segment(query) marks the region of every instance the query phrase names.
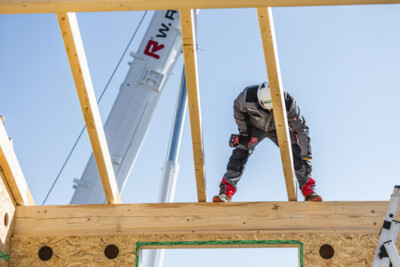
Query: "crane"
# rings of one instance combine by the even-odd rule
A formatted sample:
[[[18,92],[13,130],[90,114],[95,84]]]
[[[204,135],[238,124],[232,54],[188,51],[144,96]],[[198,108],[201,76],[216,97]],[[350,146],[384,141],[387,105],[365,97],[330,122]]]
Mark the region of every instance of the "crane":
[[[155,11],[137,53],[130,53],[134,60],[122,85],[104,127],[118,187],[120,192],[122,192],[143,142],[155,110],[164,87],[182,50],[182,43],[178,10]],[[172,131],[166,160],[164,164],[158,198],[158,202],[173,202],[176,182],[179,168],[178,157],[184,119],[186,111],[187,101],[185,73],[183,67],[180,92],[179,92]],[[80,179],[74,179],[74,186],[75,192],[69,204],[104,204],[106,200],[94,157],[92,154]],[[148,256],[147,267],[161,267],[163,262],[164,250],[151,250]]]
[[[165,11],[155,11],[152,19],[138,49],[137,53],[130,54],[134,59],[122,85],[104,126],[105,133],[119,190],[122,192],[133,166],[146,134],[164,87],[182,50],[182,45],[179,15],[178,10],[167,10]],[[74,179],[74,186],[75,192],[69,204],[104,204],[106,200],[94,157],[92,153],[80,179]]]

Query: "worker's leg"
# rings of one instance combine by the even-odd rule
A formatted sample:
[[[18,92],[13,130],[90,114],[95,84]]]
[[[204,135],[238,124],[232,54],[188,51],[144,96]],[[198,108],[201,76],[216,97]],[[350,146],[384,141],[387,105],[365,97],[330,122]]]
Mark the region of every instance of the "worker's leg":
[[[249,156],[249,150],[247,146],[241,144],[234,149],[227,165],[227,170],[222,179],[220,183],[220,190],[219,195],[215,196],[213,199],[214,202],[223,202],[230,201],[232,197],[237,191],[237,184],[241,178],[248,160]],[[249,136],[258,138],[258,144],[265,136],[265,132],[256,128],[249,126]]]
[[[301,151],[300,146],[297,141],[295,134],[290,129],[290,134],[292,147],[293,165],[294,165],[295,173],[301,191],[306,200],[315,200],[320,201],[323,199],[315,193],[315,182],[312,177],[311,173],[305,177],[305,167],[301,155]],[[279,147],[276,131],[273,132],[268,132],[267,137],[271,139]]]

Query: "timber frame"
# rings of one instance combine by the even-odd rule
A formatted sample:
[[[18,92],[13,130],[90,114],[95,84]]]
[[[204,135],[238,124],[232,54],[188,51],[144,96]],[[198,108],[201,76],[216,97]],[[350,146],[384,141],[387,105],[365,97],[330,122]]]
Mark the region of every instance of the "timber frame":
[[[184,245],[206,243],[214,247],[230,243],[229,247],[242,247],[240,243],[245,239],[253,246],[266,245],[262,241],[290,240],[295,243],[269,242],[275,247],[300,246],[305,258],[298,261],[305,266],[370,266],[378,240],[380,225],[384,219],[388,202],[330,202],[314,203],[296,202],[297,198],[286,112],[284,106],[282,84],[271,7],[345,5],[398,4],[399,0],[187,0],[0,0],[0,14],[35,13],[56,13],[86,125],[108,204],[94,205],[35,206],[34,202],[3,124],[0,122],[0,223],[0,266],[134,266],[141,246],[158,244],[163,248],[178,244]],[[138,204],[120,204],[120,198],[85,56],[75,12],[123,11],[134,10],[163,10],[179,9],[181,22],[185,70],[186,74],[196,182],[199,203]],[[261,36],[271,91],[283,168],[289,202],[207,203],[200,102],[197,70],[196,45],[193,23],[193,10],[209,8],[251,8],[257,8]]]

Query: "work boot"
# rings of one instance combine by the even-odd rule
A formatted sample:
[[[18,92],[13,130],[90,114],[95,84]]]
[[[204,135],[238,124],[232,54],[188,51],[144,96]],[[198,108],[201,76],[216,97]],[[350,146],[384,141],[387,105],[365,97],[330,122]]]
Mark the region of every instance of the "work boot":
[[[306,197],[305,196],[305,201],[313,201],[317,202],[319,201],[323,201],[322,197],[316,193],[314,192],[313,192],[310,194]]]
[[[323,201],[321,196],[316,193],[314,187],[315,189],[315,183],[310,174],[309,179],[305,185],[303,186],[301,190],[305,199],[305,201]]]
[[[220,190],[219,195],[214,196],[213,198],[213,202],[231,202],[232,197],[236,192],[236,188],[229,182],[223,177],[223,178],[220,184]]]
[[[225,194],[220,194],[213,197],[213,202],[231,202],[231,198],[229,197]]]

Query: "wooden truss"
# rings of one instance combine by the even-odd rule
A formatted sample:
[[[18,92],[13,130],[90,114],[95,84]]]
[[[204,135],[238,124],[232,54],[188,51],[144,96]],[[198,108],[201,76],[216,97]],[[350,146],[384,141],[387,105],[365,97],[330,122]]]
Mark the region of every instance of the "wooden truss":
[[[400,3],[399,0],[175,0],[0,0],[0,14],[33,13],[57,13],[59,23],[80,103],[108,205],[35,206],[14,152],[3,125],[0,122],[0,193],[1,205],[0,216],[5,220],[0,226],[0,266],[8,266],[7,256],[11,255],[9,263],[13,266],[37,266],[46,264],[57,266],[84,266],[88,265],[107,266],[134,265],[140,249],[138,244],[164,241],[174,243],[189,241],[253,240],[250,246],[258,246],[256,240],[292,240],[304,250],[304,263],[299,261],[299,265],[312,266],[367,266],[371,263],[378,238],[380,226],[385,216],[387,202],[344,202],[296,203],[297,197],[286,111],[284,107],[282,84],[271,7],[341,5],[386,4]],[[98,109],[75,14],[70,12],[118,11],[137,10],[162,10],[180,9],[185,70],[186,75],[195,171],[199,203],[175,204],[120,204],[120,198]],[[196,55],[196,43],[193,24],[193,10],[208,8],[240,8],[257,7],[268,77],[271,89],[281,157],[289,202],[230,203],[226,204],[206,203],[206,194],[203,146]],[[115,257],[108,255],[107,250],[111,244],[119,251]],[[174,247],[163,242],[162,247]]]

